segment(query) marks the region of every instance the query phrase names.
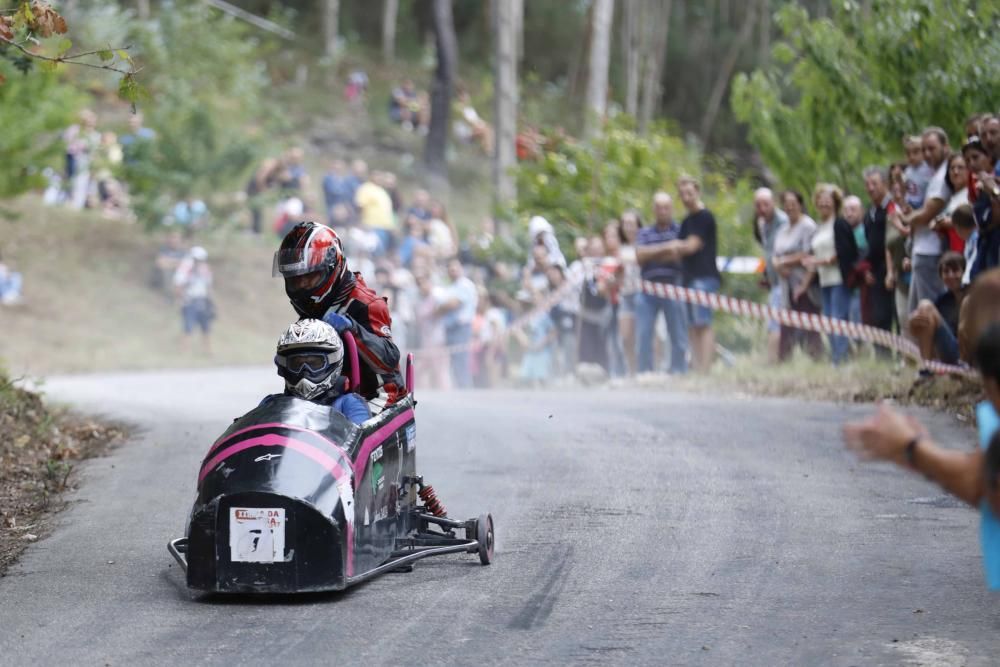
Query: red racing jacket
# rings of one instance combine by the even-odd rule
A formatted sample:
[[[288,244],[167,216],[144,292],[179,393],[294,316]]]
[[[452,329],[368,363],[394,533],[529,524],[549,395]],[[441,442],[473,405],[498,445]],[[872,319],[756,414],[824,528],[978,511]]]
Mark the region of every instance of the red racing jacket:
[[[391,319],[386,299],[378,296],[367,286],[359,273],[354,273],[354,285],[346,299],[331,308],[334,312],[351,318],[357,325],[357,330],[353,332],[357,345],[360,362],[360,393],[368,400],[376,399],[384,392],[388,406],[406,395],[405,383],[399,369],[400,353],[391,336]]]

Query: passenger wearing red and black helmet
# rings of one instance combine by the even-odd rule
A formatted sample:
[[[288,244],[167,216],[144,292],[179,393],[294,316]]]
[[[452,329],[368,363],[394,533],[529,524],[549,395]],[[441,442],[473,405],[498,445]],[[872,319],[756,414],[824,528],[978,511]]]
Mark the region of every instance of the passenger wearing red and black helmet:
[[[284,277],[286,292],[299,317],[321,319],[342,333],[349,330],[356,339],[361,363],[361,394],[370,400],[384,396],[387,405],[392,403],[407,393],[399,369],[400,352],[391,339],[391,320],[386,301],[367,286],[360,274],[349,272],[339,237],[330,227],[313,222],[299,222],[288,232],[275,255],[273,275]]]

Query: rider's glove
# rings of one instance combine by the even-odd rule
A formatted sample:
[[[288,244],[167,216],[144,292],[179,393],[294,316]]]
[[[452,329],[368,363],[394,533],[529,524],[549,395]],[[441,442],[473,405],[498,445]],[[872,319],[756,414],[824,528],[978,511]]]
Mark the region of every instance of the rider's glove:
[[[335,312],[331,310],[324,314],[323,321],[332,326],[340,335],[347,331],[356,331],[356,324],[352,318]]]

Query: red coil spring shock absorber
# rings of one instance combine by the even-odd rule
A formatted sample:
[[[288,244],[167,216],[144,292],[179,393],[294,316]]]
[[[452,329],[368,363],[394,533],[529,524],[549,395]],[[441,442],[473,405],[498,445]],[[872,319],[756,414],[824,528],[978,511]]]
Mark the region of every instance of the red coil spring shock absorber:
[[[426,509],[435,516],[440,517],[446,516],[446,510],[437,497],[432,486],[427,485],[420,488],[417,495],[424,501]]]

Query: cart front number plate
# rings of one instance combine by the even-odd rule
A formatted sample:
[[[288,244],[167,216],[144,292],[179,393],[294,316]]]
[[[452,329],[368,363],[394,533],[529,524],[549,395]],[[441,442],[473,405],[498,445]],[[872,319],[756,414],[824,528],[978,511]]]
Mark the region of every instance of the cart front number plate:
[[[230,511],[229,524],[229,542],[232,562],[244,562],[271,563],[284,561],[285,543],[285,508],[250,508],[232,507]]]

